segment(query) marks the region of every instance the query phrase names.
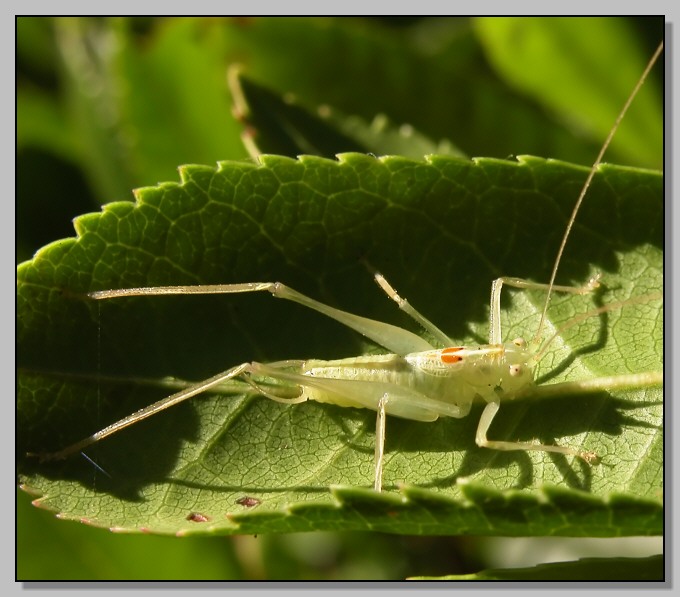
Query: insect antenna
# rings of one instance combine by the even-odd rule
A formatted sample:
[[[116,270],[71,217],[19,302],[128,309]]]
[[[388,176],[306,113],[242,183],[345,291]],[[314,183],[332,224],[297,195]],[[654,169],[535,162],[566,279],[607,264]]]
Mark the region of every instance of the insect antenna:
[[[536,334],[533,341],[535,345],[539,344],[546,317],[548,307],[551,299],[552,291],[561,259],[573,226],[575,219],[596,172],[602,161],[603,157],[611,142],[629,107],[644,83],[649,73],[663,50],[664,45],[663,40],[657,48],[631,93],[625,103],[599,152],[597,157],[591,168],[571,214],[556,257],[549,282],[549,286]]]

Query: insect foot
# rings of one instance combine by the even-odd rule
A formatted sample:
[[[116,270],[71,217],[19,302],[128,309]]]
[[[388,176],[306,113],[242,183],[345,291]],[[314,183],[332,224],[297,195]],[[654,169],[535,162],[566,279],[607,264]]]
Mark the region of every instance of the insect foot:
[[[586,462],[591,465],[599,464],[600,460],[599,456],[593,452],[587,451],[579,454],[580,457]]]

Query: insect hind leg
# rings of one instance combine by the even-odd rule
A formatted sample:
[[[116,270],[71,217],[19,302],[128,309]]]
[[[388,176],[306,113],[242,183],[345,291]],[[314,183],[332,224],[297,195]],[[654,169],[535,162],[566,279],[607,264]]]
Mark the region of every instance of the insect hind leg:
[[[393,325],[363,317],[337,309],[313,299],[279,282],[250,282],[250,283],[178,286],[145,287],[94,291],[87,294],[90,299],[101,300],[125,297],[144,296],[161,296],[195,294],[199,295],[245,293],[267,291],[275,297],[295,302],[321,313],[356,331],[392,352],[403,356],[409,353],[429,350],[433,348],[428,342],[411,332]]]
[[[241,378],[266,397],[289,403],[302,401],[294,395],[289,399],[277,396],[263,389],[261,385],[251,380],[249,374],[257,374],[263,366],[255,362],[250,363],[246,362],[231,368],[202,381],[191,385],[146,407],[139,410],[115,422],[101,430],[57,452],[29,453],[28,456],[37,458],[41,461],[61,460],[80,452],[87,447],[100,441],[113,434],[193,397],[220,386],[230,380]],[[268,366],[266,370],[270,373],[276,373],[278,369],[298,365],[300,361],[283,361]]]

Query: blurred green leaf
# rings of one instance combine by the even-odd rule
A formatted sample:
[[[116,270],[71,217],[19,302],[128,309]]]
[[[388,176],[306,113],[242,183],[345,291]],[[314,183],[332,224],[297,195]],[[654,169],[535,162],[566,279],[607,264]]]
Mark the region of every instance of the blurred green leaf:
[[[558,113],[570,125],[597,143],[605,139],[631,90],[643,71],[649,58],[641,46],[630,21],[610,18],[479,18],[475,19],[475,28],[491,62],[502,76],[513,86],[535,99],[549,110]],[[643,166],[660,168],[663,158],[663,125],[661,93],[656,84],[647,84],[635,99],[636,109],[617,132],[609,155]]]
[[[214,45],[215,41],[210,29],[201,30],[200,21],[177,19],[168,27],[160,28],[147,44],[140,43],[132,34],[129,21],[112,19],[101,21],[77,19],[55,19],[55,25],[65,76],[65,91],[86,170],[98,191],[102,201],[120,200],[128,196],[129,189],[147,180],[160,181],[173,176],[178,163],[214,161],[216,156],[233,155],[236,123],[230,118],[226,86],[226,67]]]
[[[17,91],[17,148],[21,149],[27,147],[40,147],[74,162],[78,159],[77,147],[65,122],[62,110],[51,97],[35,89],[23,88]]]
[[[563,562],[539,565],[535,567],[497,570],[485,570],[475,574],[440,577],[414,577],[409,580],[486,581],[617,581],[659,581],[664,580],[664,559],[662,555],[643,558],[588,558],[573,562]]]
[[[16,18],[16,44],[17,58],[21,68],[39,76],[48,80],[54,78],[56,61],[55,44],[51,19],[43,17],[34,17],[22,16]]]
[[[370,151],[356,139],[344,134],[338,127],[313,114],[306,108],[295,103],[292,98],[283,98],[265,87],[244,77],[235,66],[230,72],[230,85],[234,106],[234,112],[239,120],[245,125],[244,141],[252,157],[264,153],[294,157],[305,154],[331,158],[337,153],[353,151],[366,153]]]
[[[540,101],[507,84],[492,68],[487,39],[479,22],[465,18],[426,18],[407,30],[395,31],[350,19],[268,18],[230,20],[224,30],[225,53],[229,62],[241,64],[249,76],[284,94],[290,92],[310,106],[329,105],[343,113],[355,115],[369,122],[378,114],[385,114],[393,123],[408,124],[435,142],[446,138],[468,156],[542,155],[580,163],[592,163],[602,140],[601,126],[607,131],[663,34],[663,19],[641,19],[640,23],[653,29],[653,45],[645,45],[638,30],[632,33],[627,25],[603,27],[599,24],[572,19],[560,28],[560,38],[550,46],[568,58],[583,36],[592,38],[599,48],[629,44],[625,55],[634,54],[633,64],[640,65],[638,70],[623,68],[616,55],[596,50],[590,58],[611,71],[621,71],[613,91],[598,84],[596,89],[610,106],[617,105],[606,125],[600,120],[594,129],[584,128],[588,123],[574,121],[545,108]],[[650,129],[647,120],[635,118],[633,126],[636,150],[655,146],[637,166],[660,166],[661,147],[658,120]],[[593,77],[585,70],[565,96],[571,104],[571,114],[588,114]],[[508,54],[516,57],[516,68],[528,71],[537,67],[558,69],[550,62],[550,54],[542,48],[530,55],[516,55],[514,49]],[[525,28],[552,30],[558,26],[548,19],[522,17]],[[653,78],[651,96],[662,97],[662,82]],[[628,148],[624,154],[613,151],[611,160],[628,163],[623,157],[631,155]],[[309,61],[309,48],[313,48],[314,61]],[[607,21],[623,21],[623,17],[610,17]],[[581,53],[573,55],[574,60],[583,58]]]
[[[233,68],[230,75],[230,85],[234,102],[234,111],[245,126],[243,137],[251,156],[267,153],[294,157],[304,154],[331,158],[339,153],[352,151],[377,155],[399,155],[416,159],[429,154],[452,155],[464,158],[463,154],[448,142],[435,143],[408,125],[397,127],[391,124],[384,115],[376,116],[370,125],[357,117],[348,117],[327,106],[318,107],[316,115],[290,97],[282,97],[244,76],[238,69]]]
[[[214,538],[207,541],[192,537],[180,542],[171,537],[93,532],[92,528],[81,524],[67,523],[31,505],[24,492],[19,492],[16,497],[19,531],[17,535],[16,579],[20,581],[105,580],[219,580],[244,578],[242,566],[237,556],[235,543]],[[40,540],[40,549],[36,549],[36,538]]]

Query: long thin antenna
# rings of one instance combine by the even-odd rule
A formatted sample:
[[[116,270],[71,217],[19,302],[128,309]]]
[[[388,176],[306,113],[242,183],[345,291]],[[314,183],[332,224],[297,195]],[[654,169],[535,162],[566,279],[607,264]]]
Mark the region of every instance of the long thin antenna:
[[[624,105],[606,139],[596,159],[591,168],[588,176],[580,193],[567,225],[552,271],[549,283],[549,288],[539,324],[535,338],[535,342],[539,342],[544,325],[548,307],[551,298],[552,290],[563,253],[577,214],[594,176],[617,130],[633,100],[644,83],[649,73],[663,50],[664,43],[662,41],[650,60],[633,90]]]

